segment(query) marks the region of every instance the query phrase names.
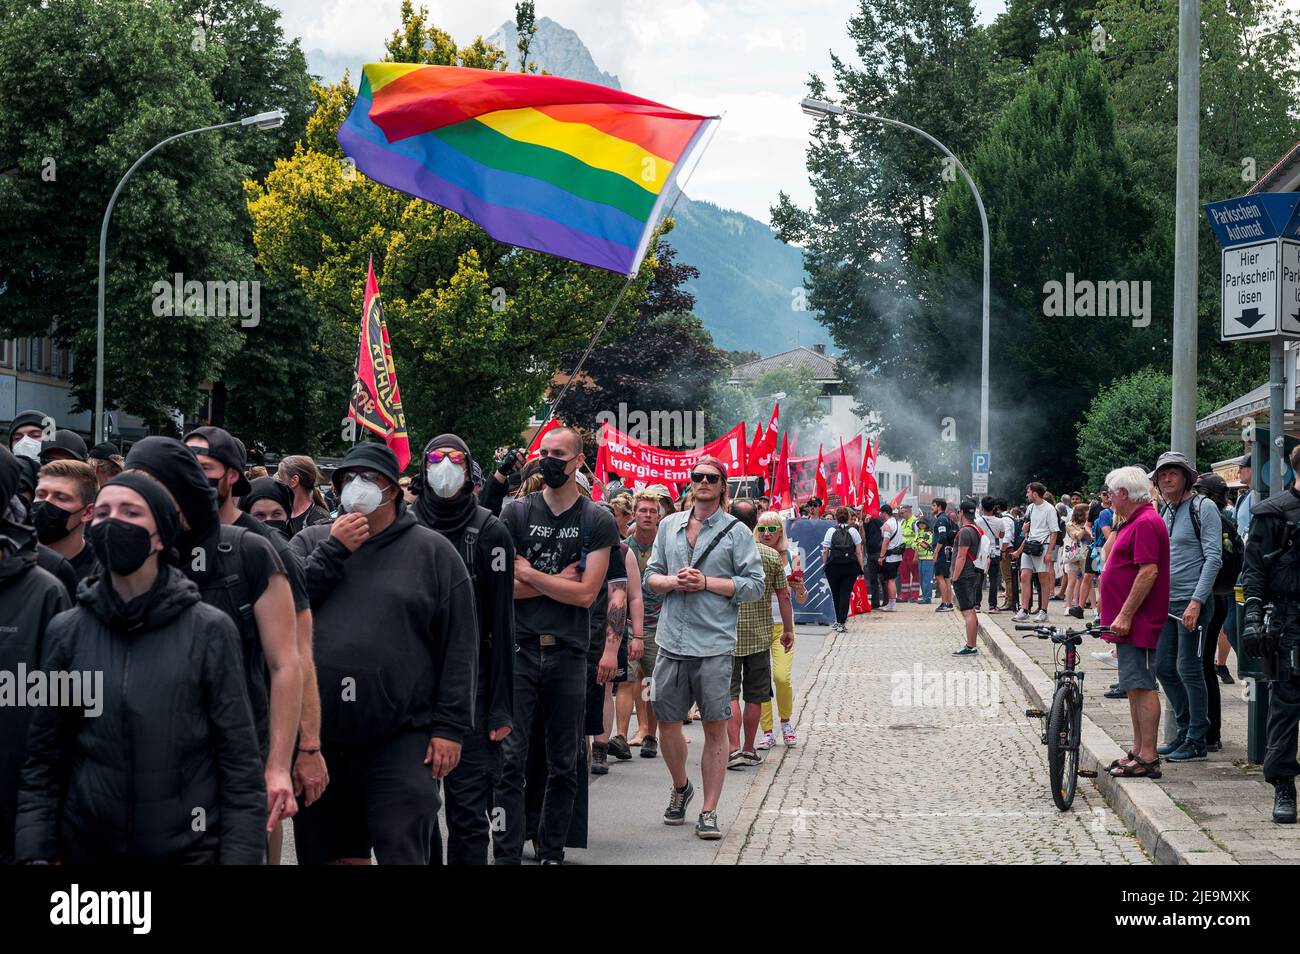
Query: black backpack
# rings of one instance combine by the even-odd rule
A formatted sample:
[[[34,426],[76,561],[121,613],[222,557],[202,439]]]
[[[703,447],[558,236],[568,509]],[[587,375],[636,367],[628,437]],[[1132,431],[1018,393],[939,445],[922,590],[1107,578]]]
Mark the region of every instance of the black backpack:
[[[827,566],[857,566],[856,547],[850,529],[844,525],[840,525],[833,531],[830,543]]]
[[[1244,560],[1244,542],[1234,526],[1226,521],[1220,513],[1221,526],[1222,565],[1212,586],[1212,594],[1223,595],[1233,592],[1236,583],[1242,571]],[[1201,533],[1201,525],[1199,512],[1204,495],[1197,495],[1192,498],[1189,506],[1194,534],[1199,541]],[[1161,510],[1162,518],[1172,510],[1166,504]]]

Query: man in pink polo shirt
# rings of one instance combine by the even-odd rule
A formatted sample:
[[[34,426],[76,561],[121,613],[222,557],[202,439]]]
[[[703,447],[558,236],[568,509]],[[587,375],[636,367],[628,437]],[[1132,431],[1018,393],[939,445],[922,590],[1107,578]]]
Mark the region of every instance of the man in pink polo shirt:
[[[1157,688],[1155,652],[1166,619],[1170,590],[1170,543],[1165,523],[1150,502],[1150,481],[1142,468],[1130,465],[1110,472],[1105,483],[1110,488],[1116,525],[1100,583],[1100,621],[1112,630],[1102,638],[1116,643],[1120,689],[1127,690],[1133,727],[1134,745],[1126,756],[1113,762],[1109,769],[1113,777],[1160,778],[1161,770],[1156,748],[1161,709]]]

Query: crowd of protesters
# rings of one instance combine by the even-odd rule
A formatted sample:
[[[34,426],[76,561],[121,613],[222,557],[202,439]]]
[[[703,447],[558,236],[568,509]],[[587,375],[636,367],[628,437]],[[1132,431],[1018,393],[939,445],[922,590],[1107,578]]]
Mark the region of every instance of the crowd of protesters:
[[[1094,655],[1119,673],[1108,694],[1130,700],[1135,747],[1110,770],[1126,777],[1158,777],[1160,763],[1203,759],[1221,747],[1218,681],[1230,682],[1223,629],[1252,501],[1171,453],[1151,472],[1121,467],[1096,494],[1058,499],[1036,482],[1014,506],[997,497],[881,506],[878,515],[817,501],[780,513],[767,498],[730,497],[726,465],[701,457],[678,499],[661,484],[629,490],[614,476],[593,501],[580,434],[563,426],[545,433],[534,460],[511,449],[485,475],[459,435],[438,435],[421,450],[415,477],[405,478],[386,445],[357,443],[327,476],[304,454],[281,458],[274,471],[249,466],[245,444],[218,426],[138,441],[124,457],[111,443],[93,447],[37,411],[16,417],[0,456],[0,612],[13,635],[0,644],[0,671],[46,674],[50,685],[89,681],[77,700],[0,707],[0,862],[279,863],[284,821],[291,818],[298,863],[520,864],[526,843],[541,864],[563,864],[566,850],[587,845],[589,779],[635,757],[663,760],[669,779],[665,825],[684,826],[696,795],[683,727],[699,720],[697,837],[721,838],[717,810],[727,771],[756,766],[774,745],[796,746],[792,678],[796,609],[809,603],[804,562],[818,556],[840,634],[858,594],[864,609],[892,613],[904,602],[962,614],[965,639],[953,656],[977,656],[978,610],[1044,623],[1054,600],[1072,617],[1110,624],[1114,650]],[[793,518],[825,520],[819,551],[809,555],[788,537]],[[1170,731],[1158,742],[1159,686],[1168,701]]]

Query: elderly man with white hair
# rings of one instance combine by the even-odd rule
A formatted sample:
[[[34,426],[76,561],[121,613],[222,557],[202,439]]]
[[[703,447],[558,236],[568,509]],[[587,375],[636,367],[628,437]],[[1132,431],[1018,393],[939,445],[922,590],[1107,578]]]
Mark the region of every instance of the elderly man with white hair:
[[[1149,480],[1143,468],[1132,466],[1115,469],[1105,479],[1110,490],[1116,525],[1100,586],[1100,621],[1111,629],[1103,638],[1116,644],[1120,688],[1127,691],[1135,741],[1125,757],[1115,760],[1108,769],[1114,777],[1160,778],[1160,759],[1156,751],[1161,709],[1157,692],[1156,651],[1169,607],[1170,579],[1170,544],[1165,523],[1152,505]]]

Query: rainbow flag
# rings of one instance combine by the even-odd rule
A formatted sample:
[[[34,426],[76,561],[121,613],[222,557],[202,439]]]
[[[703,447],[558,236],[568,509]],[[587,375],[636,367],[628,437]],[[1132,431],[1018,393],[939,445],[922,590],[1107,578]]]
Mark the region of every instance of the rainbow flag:
[[[476,223],[495,240],[629,275],[637,273],[658,216],[675,188],[678,173],[716,117],[690,114],[604,86],[551,76],[403,63],[366,63],[355,106],[338,132],[339,144],[363,174],[373,180],[447,208]]]

